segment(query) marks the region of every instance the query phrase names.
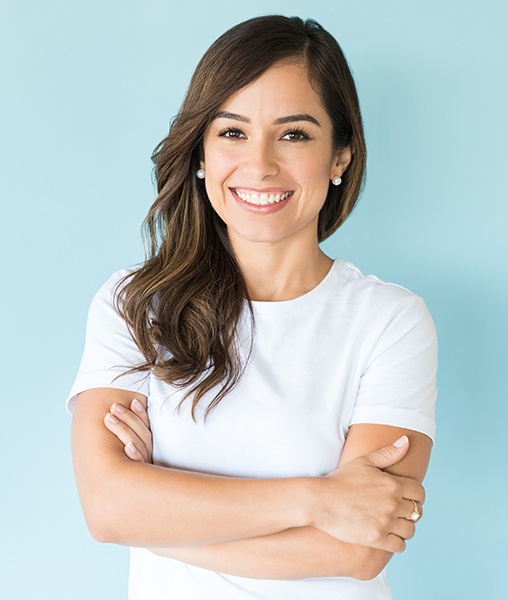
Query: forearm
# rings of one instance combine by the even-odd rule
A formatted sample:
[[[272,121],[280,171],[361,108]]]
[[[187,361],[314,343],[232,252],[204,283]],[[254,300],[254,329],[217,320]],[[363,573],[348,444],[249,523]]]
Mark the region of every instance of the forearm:
[[[111,471],[108,484],[100,487],[94,500],[97,504],[96,516],[101,524],[103,541],[138,546],[152,545],[191,546],[222,542],[264,535],[280,531],[304,522],[304,513],[298,508],[304,503],[298,501],[301,489],[297,480],[248,480],[211,476],[185,472],[126,461]]]
[[[407,451],[408,445],[390,446],[345,465],[324,477],[304,477],[273,479],[253,479],[225,477],[182,471],[129,460],[124,453],[124,442],[105,427],[108,411],[112,404],[129,405],[134,394],[119,390],[96,389],[79,394],[73,420],[73,456],[78,488],[84,512],[92,535],[99,541],[146,547],[203,546],[266,536],[289,529],[312,526],[344,542],[372,547],[391,552],[402,552],[406,546],[404,540],[414,536],[414,524],[404,519],[413,509],[412,499],[423,501],[423,487],[411,478],[400,478],[384,473],[383,469],[400,461]]]
[[[73,455],[78,489],[91,534],[100,541],[137,546],[184,546],[203,545],[266,535],[294,527],[306,525],[307,485],[304,478],[272,479],[248,479],[219,477],[164,468],[148,464],[132,462],[124,455],[122,443],[106,430],[102,421],[113,395],[111,391],[94,390],[92,398],[78,399],[73,421]],[[130,400],[133,395],[115,391],[114,401]]]
[[[313,527],[299,527],[275,534],[223,544],[192,548],[155,548],[156,553],[200,567],[245,577],[275,579],[285,579],[336,576],[370,579],[380,573],[392,557],[392,552],[343,542]],[[362,453],[380,447],[398,435],[407,434],[411,436],[414,449],[405,460],[390,468],[397,474],[404,475],[408,473],[422,481],[427,466],[431,445],[427,437],[404,430],[365,425],[354,427],[348,438],[349,442],[343,457],[343,463],[349,462]]]
[[[313,527],[300,527],[265,536],[225,543],[199,547],[185,548],[151,548],[155,554],[171,558],[202,568],[242,577],[269,579],[292,579],[326,577],[350,577],[358,579],[370,579],[375,576],[386,566],[392,555],[391,553],[362,546],[344,543]]]

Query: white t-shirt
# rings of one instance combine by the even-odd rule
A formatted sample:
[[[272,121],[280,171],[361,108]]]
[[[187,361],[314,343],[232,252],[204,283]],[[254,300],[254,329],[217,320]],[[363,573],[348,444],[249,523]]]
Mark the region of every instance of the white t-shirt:
[[[144,361],[111,300],[115,285],[127,271],[115,273],[96,295],[90,308],[84,356],[67,405],[71,413],[77,393],[96,387],[111,387],[140,392],[148,397],[148,410],[153,436],[153,457],[156,464],[231,476],[264,478],[325,475],[336,468],[350,424],[361,423],[385,424],[415,430],[434,438],[434,405],[436,397],[437,342],[433,322],[422,299],[403,288],[363,274],[351,264],[337,259],[323,281],[307,294],[293,300],[277,302],[253,302],[255,325],[254,345],[251,358],[237,387],[211,412],[205,423],[201,417],[214,392],[203,398],[197,410],[197,422],[192,421],[189,401],[176,411],[184,392],[149,375],[123,375],[125,368]],[[256,599],[384,600],[392,597],[384,572],[369,582],[347,578],[323,578],[282,581],[241,578],[202,569],[169,559],[161,558],[142,548],[131,548],[129,600],[208,599],[227,600]],[[241,346],[245,356],[250,342],[250,321],[246,310],[240,329]]]

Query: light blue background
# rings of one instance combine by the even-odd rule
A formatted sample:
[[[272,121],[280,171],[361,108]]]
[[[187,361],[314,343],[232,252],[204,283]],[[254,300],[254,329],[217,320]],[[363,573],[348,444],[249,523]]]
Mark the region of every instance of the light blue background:
[[[330,254],[354,261],[365,271],[405,285],[426,298],[440,336],[438,439],[426,484],[428,493],[425,516],[406,554],[394,559],[389,568],[395,600],[506,599],[507,395],[507,204],[508,9],[505,0],[261,1],[244,5],[237,0],[172,2],[160,0],[126,1],[4,0],[0,1],[0,189],[2,208],[1,296],[2,442],[0,533],[0,597],[5,600],[118,600],[126,598],[127,550],[95,543],[85,528],[74,485],[69,448],[70,418],[62,407],[80,360],[87,307],[96,289],[114,270],[142,260],[139,226],[154,196],[149,156],[176,113],[194,67],[209,44],[228,27],[251,16],[273,12],[316,18],[338,38],[351,62],[361,98],[369,150],[368,181],[361,203],[347,224],[324,246]]]

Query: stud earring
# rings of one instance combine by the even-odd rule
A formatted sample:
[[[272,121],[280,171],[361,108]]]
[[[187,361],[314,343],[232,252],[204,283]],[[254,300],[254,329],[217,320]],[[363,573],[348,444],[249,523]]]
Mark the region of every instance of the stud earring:
[[[336,176],[332,178],[332,184],[336,186],[339,186],[342,182],[342,181],[341,177],[337,176]]]
[[[200,168],[196,173],[197,178],[202,179],[206,178],[205,177],[205,170]]]

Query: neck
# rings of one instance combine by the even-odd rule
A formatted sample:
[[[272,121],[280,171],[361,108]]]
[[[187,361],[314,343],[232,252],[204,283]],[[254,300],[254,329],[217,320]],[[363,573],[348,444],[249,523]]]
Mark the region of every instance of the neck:
[[[254,301],[277,301],[290,300],[306,294],[317,286],[325,278],[333,263],[332,259],[323,253],[319,247],[316,239],[314,244],[303,246],[299,244],[280,244],[269,242],[258,242],[254,243],[232,240],[233,247],[248,288],[250,299]]]

